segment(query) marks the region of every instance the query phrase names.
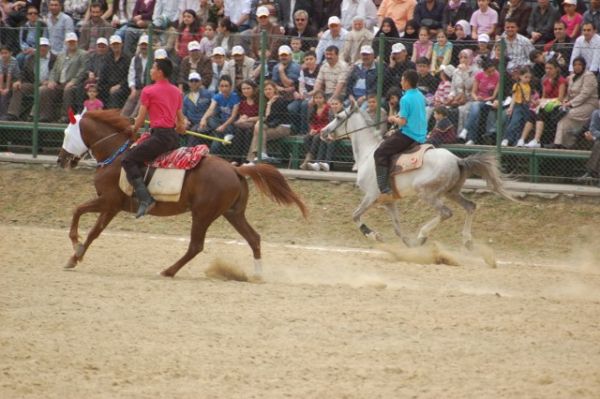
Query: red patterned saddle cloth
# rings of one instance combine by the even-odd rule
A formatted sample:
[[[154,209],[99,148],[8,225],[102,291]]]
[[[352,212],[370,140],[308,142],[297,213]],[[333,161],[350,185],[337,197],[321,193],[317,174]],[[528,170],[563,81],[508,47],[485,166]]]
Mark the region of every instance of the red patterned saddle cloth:
[[[175,169],[182,169],[186,170],[193,169],[202,159],[204,157],[209,154],[209,147],[203,144],[192,147],[182,147],[161,155],[147,165],[152,168]],[[147,132],[142,134],[140,138],[136,141],[134,145],[138,145],[146,140],[150,137],[150,133]]]

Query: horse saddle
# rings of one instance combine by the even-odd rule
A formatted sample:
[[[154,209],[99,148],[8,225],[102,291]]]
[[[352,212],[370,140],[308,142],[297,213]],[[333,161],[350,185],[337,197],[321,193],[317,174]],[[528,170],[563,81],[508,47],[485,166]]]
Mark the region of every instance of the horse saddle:
[[[435,147],[430,144],[415,144],[410,147],[405,152],[392,156],[392,165],[390,173],[393,176],[400,173],[403,173],[418,169],[422,167],[424,155],[426,151]]]
[[[199,145],[194,147],[182,147],[161,155],[153,161],[147,165],[147,170],[145,180],[149,191],[155,200],[165,202],[175,202],[179,201],[186,171],[197,166],[202,159],[210,152],[206,145]],[[132,196],[133,192],[133,188],[127,179],[125,171],[121,168],[119,183],[120,188],[127,196]]]

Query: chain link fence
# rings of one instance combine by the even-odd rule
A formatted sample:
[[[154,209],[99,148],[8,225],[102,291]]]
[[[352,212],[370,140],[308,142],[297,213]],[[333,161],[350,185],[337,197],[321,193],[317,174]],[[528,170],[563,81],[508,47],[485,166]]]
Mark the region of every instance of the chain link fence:
[[[569,182],[584,172],[592,142],[586,135],[593,112],[598,108],[598,82],[595,74],[572,66],[571,58],[581,54],[584,60],[600,49],[582,49],[572,44],[553,42],[534,47],[526,37],[500,38],[494,41],[449,40],[443,32],[414,39],[390,38],[364,30],[352,30],[339,38],[325,32],[321,37],[288,37],[275,32],[262,35],[250,31],[217,38],[213,24],[205,27],[203,35],[189,35],[172,28],[165,30],[125,28],[117,31],[108,28],[66,37],[64,51],[55,53],[41,26],[16,29],[0,28],[2,79],[0,103],[0,150],[53,153],[60,147],[68,106],[80,113],[83,109],[118,108],[126,118],[137,115],[141,89],[150,82],[149,71],[153,59],[166,56],[176,65],[171,81],[182,90],[188,130],[230,141],[231,145],[190,135],[182,137],[182,145],[208,144],[213,153],[235,162],[271,162],[283,167],[313,170],[352,170],[354,162],[350,140],[331,143],[322,141],[318,133],[335,112],[353,102],[366,111],[374,128],[382,133],[396,127],[386,122],[388,117],[397,114],[402,91],[401,78],[404,71],[415,68],[419,75],[418,87],[427,99],[428,142],[446,147],[461,157],[477,151],[498,151],[505,171],[516,177],[536,181]],[[32,33],[37,45],[21,51],[18,38]]]

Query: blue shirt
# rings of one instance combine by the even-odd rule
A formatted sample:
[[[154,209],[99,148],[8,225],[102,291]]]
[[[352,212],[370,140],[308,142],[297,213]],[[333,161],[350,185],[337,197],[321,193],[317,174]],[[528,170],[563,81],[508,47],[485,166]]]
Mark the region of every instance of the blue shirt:
[[[421,92],[418,89],[414,88],[406,91],[400,101],[400,117],[406,119],[406,124],[401,129],[402,133],[420,143],[425,143],[427,131],[426,108],[426,103],[425,98]]]
[[[285,68],[285,74],[287,78],[293,81],[297,88],[298,85],[301,69],[300,65],[295,62],[291,61]],[[283,83],[279,75],[279,67],[280,63],[277,63],[272,70],[272,80],[280,86],[283,86]]]
[[[238,94],[233,90],[228,97],[222,96],[224,94],[218,93],[213,96],[213,101],[215,101],[217,105],[215,116],[223,122],[227,120],[231,115],[233,111],[234,106],[239,105],[240,101]]]

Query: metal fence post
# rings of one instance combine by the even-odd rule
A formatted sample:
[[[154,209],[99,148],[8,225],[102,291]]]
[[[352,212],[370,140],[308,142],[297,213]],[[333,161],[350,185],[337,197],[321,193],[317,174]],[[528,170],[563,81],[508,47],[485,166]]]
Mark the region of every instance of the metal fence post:
[[[259,92],[259,116],[258,125],[259,123],[258,132],[257,157],[258,162],[262,162],[262,147],[264,138],[263,135],[264,127],[265,107],[264,88],[266,65],[266,54],[267,32],[262,30],[260,41],[260,61]]]
[[[146,78],[146,85],[150,84],[151,80],[150,70],[153,64],[154,60],[154,45],[153,40],[154,32],[153,24],[149,24],[148,31],[148,53],[145,72]]]
[[[378,59],[377,68],[377,102],[376,119],[377,127],[381,121],[381,114],[382,100],[384,77],[384,72],[385,36],[381,35],[379,38]]]
[[[500,75],[498,95],[497,97],[498,103],[496,127],[496,149],[498,154],[501,155],[502,150],[501,145],[503,134],[504,122],[503,124],[504,113],[503,108],[504,94],[504,90],[506,79],[506,43],[503,37],[500,42],[499,76]]]
[[[32,156],[36,159],[39,149],[39,124],[40,94],[40,48],[41,26],[40,19],[36,23],[35,31],[36,43],[37,43],[34,55],[34,76],[33,95],[34,99],[33,106],[33,118],[32,141]]]

